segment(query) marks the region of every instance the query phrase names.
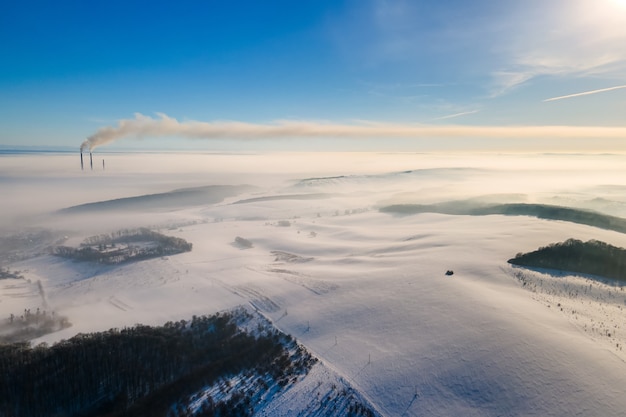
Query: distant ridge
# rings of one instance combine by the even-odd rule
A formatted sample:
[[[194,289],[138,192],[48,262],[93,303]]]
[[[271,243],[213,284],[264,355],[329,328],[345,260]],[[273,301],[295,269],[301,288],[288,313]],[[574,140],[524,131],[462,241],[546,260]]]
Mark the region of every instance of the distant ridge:
[[[0,145],[0,155],[19,155],[30,154],[28,155],[37,154],[66,153],[77,153],[77,147],[55,146],[22,146]]]
[[[245,204],[249,203],[269,201],[284,200],[309,200],[324,199],[333,197],[336,194],[322,193],[315,193],[313,194],[287,194],[271,196],[257,197],[235,201],[231,204]]]
[[[497,214],[511,216],[529,216],[543,219],[564,221],[591,226],[603,229],[626,233],[626,219],[593,211],[552,205],[520,203],[506,204],[481,205],[468,200],[462,200],[429,205],[411,204],[401,204],[391,205],[380,208],[381,212],[404,215],[423,213],[435,213],[457,215],[471,215],[480,216]]]
[[[252,186],[246,185],[238,185],[234,186],[226,185],[213,185],[199,187],[174,190],[169,192],[152,194],[108,200],[78,205],[65,208],[58,211],[59,214],[70,214],[101,211],[130,210],[155,210],[185,206],[193,206],[218,203],[229,197],[235,196],[256,189]]]
[[[294,185],[298,187],[305,186],[316,186],[340,183],[359,182],[366,180],[385,180],[401,178],[421,178],[425,176],[429,176],[444,175],[452,177],[459,177],[470,172],[478,172],[483,170],[475,168],[428,168],[424,169],[418,169],[376,174],[343,175],[323,177],[314,177],[301,179]]]

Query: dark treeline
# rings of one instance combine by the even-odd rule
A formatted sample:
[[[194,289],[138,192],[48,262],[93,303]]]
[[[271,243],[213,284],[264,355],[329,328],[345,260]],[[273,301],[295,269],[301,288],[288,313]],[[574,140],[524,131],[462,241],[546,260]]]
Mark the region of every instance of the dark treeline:
[[[592,211],[544,204],[526,204],[522,203],[506,204],[483,205],[470,201],[455,201],[431,205],[409,204],[400,204],[383,207],[379,211],[390,213],[406,215],[421,213],[436,213],[456,215],[492,215],[496,214],[512,216],[531,216],[543,219],[558,220],[587,225],[609,230],[626,233],[626,219]]]
[[[22,274],[18,271],[11,271],[11,270],[0,267],[0,280],[3,279],[22,279],[24,278]]]
[[[574,239],[569,239],[564,242],[552,244],[529,253],[519,253],[507,262],[515,265],[540,268],[554,269],[595,275],[619,280],[626,281],[626,249],[617,247],[595,240],[584,242]]]
[[[102,234],[86,238],[80,246],[91,246],[103,244],[125,243],[147,241],[159,242],[165,245],[176,246],[180,245],[184,247],[184,240],[179,238],[164,235],[146,228],[139,228],[137,229],[124,229],[108,234]]]
[[[258,383],[255,390],[232,392],[223,399],[210,399],[194,415],[212,416],[247,415],[252,411],[252,395],[258,395],[258,390],[284,386],[287,382],[308,371],[315,360],[288,336],[267,328],[255,335],[244,332],[235,324],[250,314],[242,311],[197,317],[190,321],[170,322],[160,327],[138,325],[134,327],[97,333],[81,334],[52,346],[39,346],[32,348],[27,344],[0,345],[0,416],[184,416],[193,415],[188,405],[190,396],[206,387],[230,376],[245,373]]]
[[[54,247],[52,251],[54,255],[82,261],[88,261],[109,264],[116,264],[176,254],[191,251],[193,245],[183,239],[164,235],[145,228],[125,229],[109,234],[103,234],[87,238],[78,248],[63,246]]]

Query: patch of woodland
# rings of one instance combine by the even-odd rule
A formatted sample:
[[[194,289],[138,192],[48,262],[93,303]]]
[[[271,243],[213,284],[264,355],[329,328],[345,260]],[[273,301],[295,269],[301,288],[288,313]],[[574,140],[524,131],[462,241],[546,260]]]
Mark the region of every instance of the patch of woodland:
[[[479,216],[486,215],[530,216],[542,219],[566,221],[574,223],[587,225],[603,229],[626,233],[626,219],[593,211],[552,205],[519,203],[483,205],[472,201],[455,201],[429,205],[413,204],[399,204],[382,207],[379,211],[401,215],[408,215],[422,213],[435,213],[457,215],[475,215]]]
[[[25,277],[18,271],[13,271],[6,268],[1,268],[0,266],[0,280],[5,279],[22,279]]]
[[[507,260],[510,264],[527,267],[551,269],[593,275],[622,281],[626,281],[626,249],[618,247],[596,240],[583,241],[575,239],[569,239],[563,242],[551,244],[528,253],[518,253],[514,258]]]
[[[11,313],[7,319],[0,324],[0,344],[6,344],[24,342],[44,335],[50,333],[58,331],[71,326],[69,320],[64,316],[56,314],[54,311],[50,312],[37,308],[34,313],[29,309],[24,309],[23,314],[19,315]]]
[[[146,228],[125,229],[109,234],[103,234],[87,238],[78,248],[66,246],[57,246],[52,249],[53,255],[75,260],[108,264],[117,264],[136,261],[188,252],[192,250],[192,244],[181,238],[168,236],[150,230]]]
[[[250,240],[237,236],[234,241],[234,246],[235,246],[241,249],[248,249],[254,247],[253,243]]]
[[[270,251],[275,257],[274,262],[299,263],[304,263],[312,261],[315,258],[311,257],[304,257],[294,254],[288,252],[280,251]]]
[[[199,416],[238,416],[253,415],[256,399],[277,392],[307,373],[316,360],[289,336],[279,332],[269,324],[260,323],[254,331],[244,329],[241,324],[253,317],[243,308],[234,311],[207,316],[195,316],[189,321],[169,322],[162,326],[137,325],[133,327],[79,335],[51,346],[43,345],[32,347],[25,343],[0,345],[0,416]],[[211,386],[219,387],[199,405],[192,407],[192,400]],[[238,375],[253,383],[240,390],[226,382]]]

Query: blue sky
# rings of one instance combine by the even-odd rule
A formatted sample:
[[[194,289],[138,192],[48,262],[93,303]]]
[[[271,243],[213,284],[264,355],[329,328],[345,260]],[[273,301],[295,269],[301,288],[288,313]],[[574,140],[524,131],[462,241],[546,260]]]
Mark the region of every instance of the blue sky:
[[[101,146],[142,148],[261,149],[387,149],[414,150],[453,147],[482,149],[526,147],[583,148],[587,150],[625,150],[626,123],[626,1],[612,0],[393,1],[371,0],[333,1],[185,1],[179,2],[105,1],[5,1],[0,16],[0,145],[78,146],[88,137],[102,138],[99,129],[110,127]],[[541,126],[587,127],[583,135],[567,127],[555,142]],[[377,126],[378,132],[362,136],[348,130],[355,125],[360,133],[364,127]],[[451,127],[472,127],[466,136],[461,129],[438,132],[432,127]],[[159,113],[176,122],[165,129]],[[512,129],[497,138],[493,127]],[[528,128],[518,139],[513,130],[520,126]],[[267,129],[288,124],[299,129]],[[603,127],[595,137],[588,127]],[[122,119],[126,130],[115,128]],[[245,132],[232,126],[247,126]],[[195,124],[190,135],[188,123]]]

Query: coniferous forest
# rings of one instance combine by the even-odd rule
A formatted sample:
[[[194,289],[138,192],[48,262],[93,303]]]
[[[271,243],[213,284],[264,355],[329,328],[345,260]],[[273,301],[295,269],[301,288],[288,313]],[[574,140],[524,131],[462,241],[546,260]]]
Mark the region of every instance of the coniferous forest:
[[[551,244],[529,253],[519,253],[513,258],[507,261],[513,265],[560,270],[595,275],[619,280],[626,281],[626,249],[613,246],[603,242],[595,240],[584,242],[574,239],[569,239],[563,242]]]
[[[0,345],[0,416],[189,416],[250,416],[254,410],[253,398],[271,390],[278,390],[306,373],[316,360],[290,337],[279,332],[268,324],[258,324],[255,332],[245,331],[238,324],[250,320],[252,315],[241,309],[211,316],[194,317],[189,321],[169,322],[159,327],[139,325],[133,327],[79,335],[51,346],[30,347],[27,343]],[[191,401],[210,386],[222,387],[198,401]],[[239,381],[245,380],[242,390],[231,384],[231,378],[237,375]]]

